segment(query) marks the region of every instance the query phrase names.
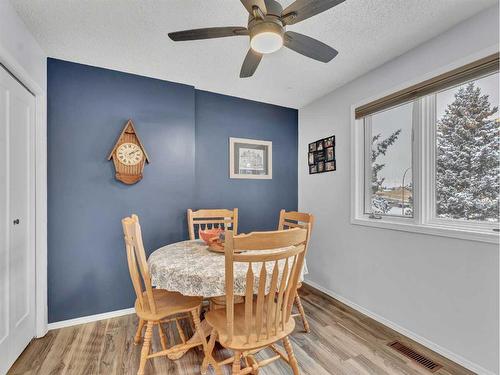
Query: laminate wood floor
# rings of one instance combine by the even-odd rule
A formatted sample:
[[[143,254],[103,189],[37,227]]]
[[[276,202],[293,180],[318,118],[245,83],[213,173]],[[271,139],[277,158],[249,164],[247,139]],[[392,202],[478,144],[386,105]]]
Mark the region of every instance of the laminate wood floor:
[[[383,325],[310,287],[304,285],[300,292],[302,300],[311,328],[311,334],[305,334],[299,321],[291,340],[302,374],[318,375],[329,374],[388,374],[427,375],[432,373],[386,346],[390,342],[398,340],[426,355],[444,367],[433,373],[440,375],[456,375],[473,373],[388,328]],[[45,337],[33,340],[7,374],[37,374],[42,375],[57,374],[84,375],[136,374],[138,367],[141,347],[132,344],[137,322],[135,314],[51,331]],[[163,357],[148,361],[146,368],[147,374],[199,374],[199,369],[203,356],[201,350],[194,349],[175,362]],[[291,370],[283,361],[278,361],[261,369],[260,374],[292,374]],[[216,356],[218,360],[229,356],[230,352],[216,346]],[[263,358],[274,355],[266,350],[258,354]],[[155,337],[154,350],[159,350],[159,342]],[[225,373],[229,374],[231,369],[225,368]]]

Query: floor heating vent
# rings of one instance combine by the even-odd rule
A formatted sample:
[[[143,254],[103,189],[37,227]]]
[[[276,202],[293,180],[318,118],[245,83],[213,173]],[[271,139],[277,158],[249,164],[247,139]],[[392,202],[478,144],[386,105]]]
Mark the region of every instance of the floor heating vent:
[[[430,372],[434,372],[440,369],[443,366],[436,363],[430,359],[423,355],[417,352],[405,345],[398,341],[395,341],[388,344],[388,346],[392,348],[408,358],[429,370]]]

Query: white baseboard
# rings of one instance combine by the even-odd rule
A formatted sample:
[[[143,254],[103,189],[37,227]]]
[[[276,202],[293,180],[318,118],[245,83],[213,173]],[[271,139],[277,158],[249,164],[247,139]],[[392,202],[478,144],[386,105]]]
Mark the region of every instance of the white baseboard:
[[[126,308],[128,309],[117,310],[109,312],[87,316],[72,319],[51,323],[48,324],[48,330],[52,330],[72,326],[101,320],[118,317],[130,314],[135,313],[135,308]]]
[[[496,374],[472,362],[459,355],[454,353],[411,331],[375,313],[341,296],[336,293],[321,286],[310,280],[304,280],[304,284],[307,284],[358,311],[384,325],[413,340],[441,355],[470,370],[481,375],[494,375]]]

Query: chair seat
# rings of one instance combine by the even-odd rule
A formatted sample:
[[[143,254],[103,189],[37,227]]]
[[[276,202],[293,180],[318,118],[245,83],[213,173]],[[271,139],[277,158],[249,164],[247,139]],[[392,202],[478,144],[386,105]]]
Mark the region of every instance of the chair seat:
[[[205,316],[206,321],[218,332],[218,341],[225,347],[234,350],[249,350],[267,346],[276,342],[287,336],[294,330],[295,322],[293,318],[290,317],[283,330],[276,332],[271,328],[269,337],[267,336],[266,323],[266,316],[269,314],[263,313],[263,319],[264,319],[260,333],[259,339],[257,342],[255,322],[255,312],[252,321],[250,340],[251,344],[247,344],[247,339],[245,323],[245,305],[242,303],[234,305],[234,322],[233,337],[230,343],[228,340],[228,335],[226,313],[226,309],[220,309],[209,311]],[[254,301],[254,307],[252,311],[256,312],[256,304]],[[274,316],[270,318],[274,319]],[[271,327],[275,325],[273,323]]]
[[[145,304],[144,309],[140,306],[137,299],[135,303],[135,309],[138,316],[144,320],[153,320],[153,321],[162,319],[168,316],[191,311],[199,307],[202,302],[202,297],[195,297],[185,296],[177,292],[173,292],[162,289],[153,289],[154,300],[156,307],[156,313],[154,314],[149,310],[147,294],[145,291],[143,294],[143,300]]]

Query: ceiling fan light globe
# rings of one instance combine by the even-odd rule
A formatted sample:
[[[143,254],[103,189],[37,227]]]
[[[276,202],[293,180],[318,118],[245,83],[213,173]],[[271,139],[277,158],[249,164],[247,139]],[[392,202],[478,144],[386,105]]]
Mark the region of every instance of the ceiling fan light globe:
[[[274,32],[266,31],[267,32],[262,32],[255,35],[251,38],[250,45],[252,49],[256,52],[263,54],[267,54],[275,52],[279,50],[283,45],[283,39],[282,35]]]

